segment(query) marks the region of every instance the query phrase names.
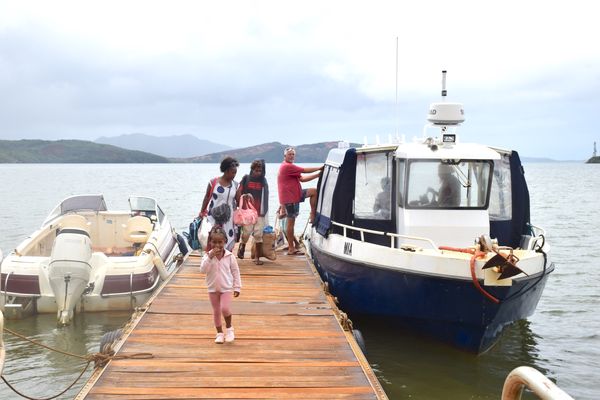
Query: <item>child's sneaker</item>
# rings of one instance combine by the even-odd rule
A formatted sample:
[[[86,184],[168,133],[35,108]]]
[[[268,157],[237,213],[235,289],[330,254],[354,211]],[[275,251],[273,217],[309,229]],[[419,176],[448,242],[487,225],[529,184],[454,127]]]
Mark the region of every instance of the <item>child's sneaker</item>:
[[[234,333],[234,328],[232,327],[230,328],[226,328],[225,341],[228,342],[233,342],[235,338]]]
[[[225,340],[225,338],[224,333],[220,332],[216,335],[215,343],[219,344],[223,344]]]

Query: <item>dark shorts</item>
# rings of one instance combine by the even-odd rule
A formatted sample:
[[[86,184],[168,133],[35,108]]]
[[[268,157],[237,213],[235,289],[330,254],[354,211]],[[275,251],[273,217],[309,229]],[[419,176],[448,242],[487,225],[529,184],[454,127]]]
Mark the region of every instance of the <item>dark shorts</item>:
[[[307,190],[303,189],[301,193],[301,195],[300,202],[296,203],[288,203],[283,206],[285,206],[286,214],[286,218],[296,218],[299,214],[299,203],[304,202],[305,198],[306,198]]]

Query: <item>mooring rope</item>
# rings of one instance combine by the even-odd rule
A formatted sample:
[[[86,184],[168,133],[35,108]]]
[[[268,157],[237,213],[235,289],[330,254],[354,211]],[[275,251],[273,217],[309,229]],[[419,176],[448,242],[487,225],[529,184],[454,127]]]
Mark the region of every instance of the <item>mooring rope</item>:
[[[94,354],[81,355],[53,348],[29,338],[16,332],[4,327],[4,331],[24,340],[36,345],[61,354],[77,358],[86,361],[86,365],[85,366],[79,375],[68,387],[58,394],[50,397],[42,398],[36,398],[28,396],[20,392],[12,385],[8,382],[4,375],[0,376],[10,389],[20,396],[30,400],[51,400],[65,393],[75,385],[83,375],[89,366],[94,361],[94,368],[103,367],[109,361],[113,360],[130,359],[149,359],[154,357],[152,353],[137,353],[129,355],[115,355],[112,346],[104,346],[103,352],[93,353]]]
[[[29,400],[51,400],[60,396],[64,394],[76,384],[83,375],[87,369],[92,360],[88,361],[83,369],[77,378],[65,389],[61,392],[53,396],[49,397],[41,398],[31,397],[24,394],[17,389],[7,381],[4,375],[0,376],[7,386],[12,390],[18,395]]]

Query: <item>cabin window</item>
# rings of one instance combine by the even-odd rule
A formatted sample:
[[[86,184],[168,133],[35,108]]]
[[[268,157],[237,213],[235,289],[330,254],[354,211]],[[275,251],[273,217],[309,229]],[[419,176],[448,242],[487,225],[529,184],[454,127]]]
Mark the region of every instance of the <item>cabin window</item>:
[[[355,217],[361,219],[390,220],[392,215],[392,160],[393,158],[391,153],[359,153],[357,157],[354,211]]]
[[[512,199],[510,163],[510,159],[508,155],[503,155],[502,159],[494,161],[494,169],[490,199],[489,211],[490,221],[503,221],[512,220]]]
[[[407,208],[445,209],[470,208],[481,209],[487,207],[491,175],[491,165],[489,161],[470,160],[466,161],[427,160],[411,161],[409,166],[407,192]]]
[[[398,164],[398,182],[397,186],[398,190],[398,204],[400,207],[404,207],[405,192],[405,172],[406,164],[405,160],[400,160]]]
[[[318,205],[317,210],[319,214],[324,216],[329,219],[331,216],[332,204],[334,192],[337,182],[340,170],[331,166],[326,165],[323,172],[322,177],[320,191],[318,199]]]

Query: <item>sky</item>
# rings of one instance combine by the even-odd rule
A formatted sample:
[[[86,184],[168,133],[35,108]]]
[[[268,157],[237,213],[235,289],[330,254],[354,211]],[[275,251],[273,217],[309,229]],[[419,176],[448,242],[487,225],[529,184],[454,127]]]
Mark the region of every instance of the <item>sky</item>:
[[[340,140],[362,143],[384,142],[397,135],[408,140],[422,136],[429,104],[440,100],[441,70],[447,70],[448,101],[464,103],[466,120],[459,131],[461,142],[475,142],[517,150],[524,157],[545,157],[560,160],[582,160],[591,157],[595,140],[600,142],[600,132],[593,119],[600,114],[600,29],[593,1],[460,1],[245,1],[19,1],[0,0],[0,139],[71,139],[94,140],[99,137],[138,133],[159,136],[188,134],[237,148],[275,141],[293,145]]]

